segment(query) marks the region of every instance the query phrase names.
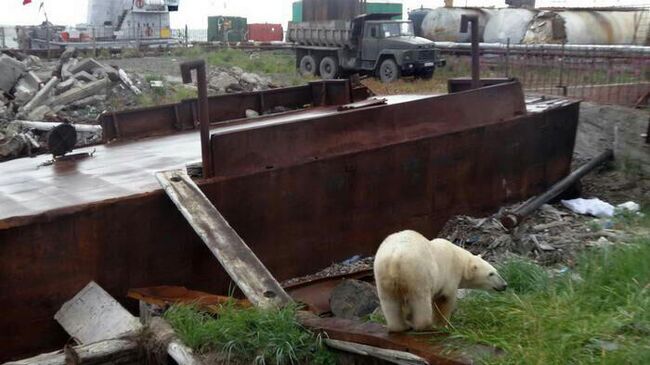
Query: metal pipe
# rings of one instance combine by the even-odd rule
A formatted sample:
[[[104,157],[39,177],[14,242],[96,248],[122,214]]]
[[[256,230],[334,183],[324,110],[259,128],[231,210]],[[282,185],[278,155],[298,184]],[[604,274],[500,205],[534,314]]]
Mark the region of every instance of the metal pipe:
[[[529,215],[544,204],[557,196],[598,166],[605,162],[613,159],[613,151],[609,149],[593,159],[570,174],[566,177],[555,184],[548,190],[544,193],[525,203],[513,211],[504,213],[500,218],[501,223],[508,229],[514,228],[518,225]]]
[[[187,84],[192,82],[192,70],[196,70],[198,93],[198,117],[200,125],[201,146],[203,173],[203,178],[209,178],[214,176],[210,144],[209,119],[209,111],[207,85],[206,66],[205,60],[197,60],[185,62],[180,65],[183,83]]]
[[[617,52],[626,53],[638,53],[642,54],[650,52],[650,46],[615,45],[588,45],[566,44],[564,46],[561,44],[511,44],[509,45],[510,51],[518,51],[543,49],[561,52],[564,47],[564,51],[597,51],[605,53],[613,53]],[[467,43],[436,41],[436,48],[443,50],[468,50],[472,48],[472,43]],[[508,48],[507,43],[479,43],[479,50],[498,50],[503,51]]]
[[[479,21],[477,15],[467,15],[465,14],[461,16],[461,24],[460,33],[468,33],[468,22],[471,23],[471,44],[472,66],[472,88],[475,89],[480,87],[480,68],[479,33]]]

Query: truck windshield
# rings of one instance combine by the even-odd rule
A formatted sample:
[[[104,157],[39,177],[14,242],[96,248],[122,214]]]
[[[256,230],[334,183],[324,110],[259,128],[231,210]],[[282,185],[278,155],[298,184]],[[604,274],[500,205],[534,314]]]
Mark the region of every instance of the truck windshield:
[[[413,36],[413,27],[412,23],[408,22],[394,22],[392,23],[386,23],[382,24],[382,31],[385,38],[391,37],[406,36]]]

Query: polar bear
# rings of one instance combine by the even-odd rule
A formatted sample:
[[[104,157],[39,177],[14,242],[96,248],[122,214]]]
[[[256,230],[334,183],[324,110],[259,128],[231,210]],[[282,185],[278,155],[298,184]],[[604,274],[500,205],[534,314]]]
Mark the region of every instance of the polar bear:
[[[456,301],[457,289],[462,288],[504,291],[507,287],[507,283],[497,272],[495,268],[479,256],[476,256],[444,239],[435,239],[430,241],[420,234],[414,231],[407,230],[390,235],[382,243],[377,252],[374,263],[374,273],[381,306],[390,332],[400,332],[412,329],[418,331],[431,328],[434,324],[440,326],[447,325]]]

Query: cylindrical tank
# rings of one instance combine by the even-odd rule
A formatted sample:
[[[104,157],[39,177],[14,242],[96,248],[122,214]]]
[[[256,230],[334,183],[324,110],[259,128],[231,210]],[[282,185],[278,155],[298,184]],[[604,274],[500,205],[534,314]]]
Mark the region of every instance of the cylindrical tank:
[[[490,16],[491,9],[465,8],[444,8],[415,10],[409,16],[415,23],[421,18],[421,27],[415,26],[416,35],[435,41],[466,42],[470,42],[470,33],[460,33],[461,15],[475,15],[479,17],[479,34],[482,40],[485,26]],[[417,31],[418,27],[421,31]]]
[[[529,26],[539,11],[534,10],[514,8],[503,8],[493,12],[488,21],[485,27],[484,34],[484,41],[488,43],[506,43],[509,38],[511,43],[522,43]]]
[[[565,11],[558,11],[558,15],[564,20],[564,25],[568,44],[632,44],[643,45],[647,42],[648,28],[650,21],[650,15],[647,10],[631,11],[619,11],[567,10]]]

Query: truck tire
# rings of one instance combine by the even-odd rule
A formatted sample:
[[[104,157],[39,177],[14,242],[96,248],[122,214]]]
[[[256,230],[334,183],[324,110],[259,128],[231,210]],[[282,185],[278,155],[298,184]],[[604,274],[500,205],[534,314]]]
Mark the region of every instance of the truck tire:
[[[330,56],[326,56],[321,60],[320,65],[320,74],[323,79],[334,79],[338,77],[339,71],[338,63],[335,58]]]
[[[400,71],[398,66],[393,59],[388,58],[384,60],[381,64],[379,68],[379,74],[380,80],[384,83],[391,83],[398,80],[400,77]]]
[[[315,58],[311,55],[306,55],[301,58],[299,69],[300,67],[300,74],[303,76],[315,76],[316,74],[317,68],[317,64]]]

